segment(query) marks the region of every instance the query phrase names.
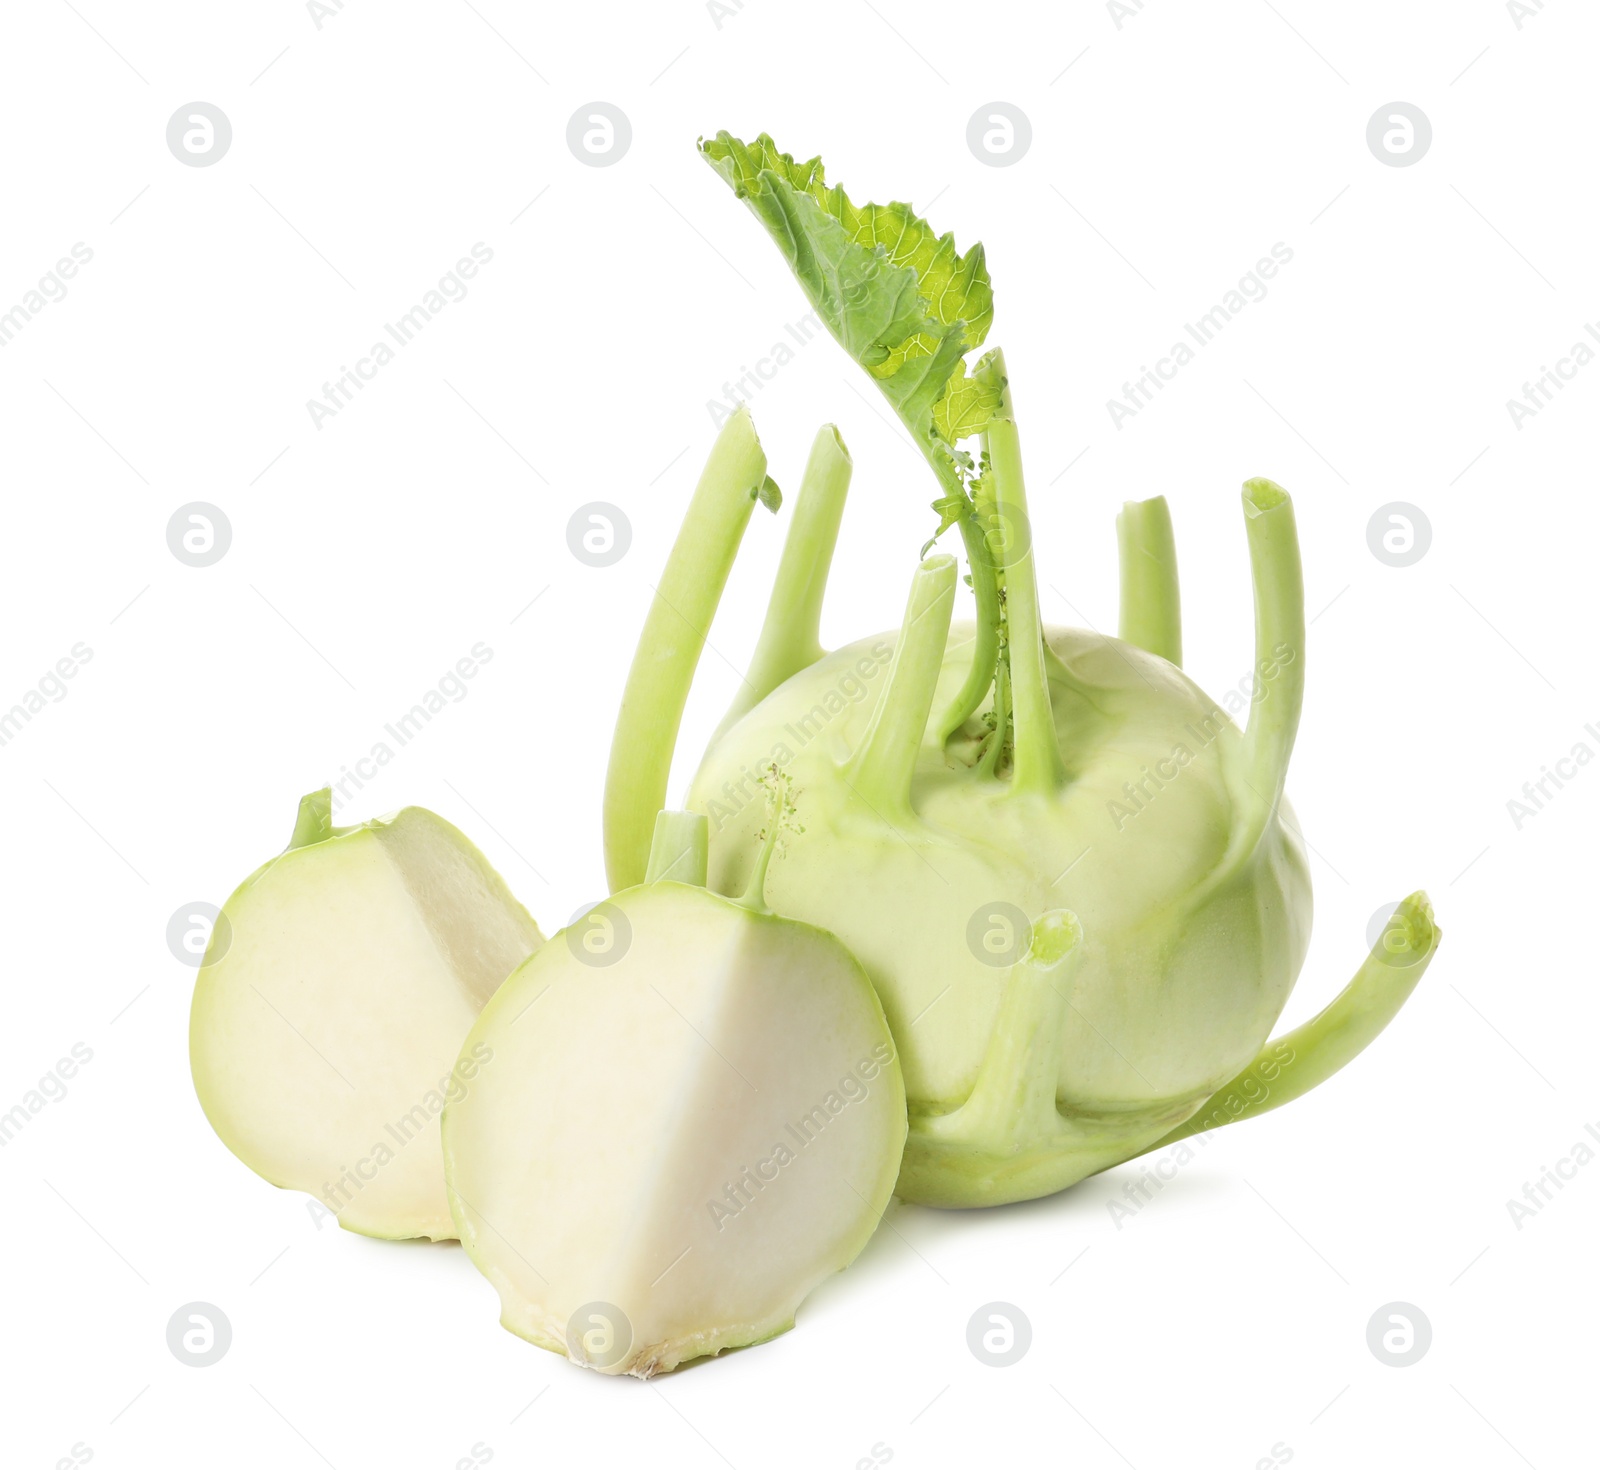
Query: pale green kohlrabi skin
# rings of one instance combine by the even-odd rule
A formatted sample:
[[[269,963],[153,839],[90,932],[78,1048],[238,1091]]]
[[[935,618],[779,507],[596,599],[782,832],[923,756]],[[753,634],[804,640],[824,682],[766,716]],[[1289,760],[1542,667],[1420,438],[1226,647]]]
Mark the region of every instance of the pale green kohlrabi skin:
[[[957,570],[951,557],[930,557],[916,574],[902,633],[842,648],[794,674],[713,741],[689,799],[711,819],[712,886],[735,891],[750,863],[760,806],[745,799],[752,774],[776,764],[794,781],[804,830],[768,880],[774,908],[833,930],[856,952],[878,989],[901,1052],[913,1127],[898,1191],[926,1203],[963,1204],[1025,1198],[1063,1188],[1160,1140],[1257,1055],[1293,986],[1310,940],[1311,896],[1304,851],[1281,802],[1282,770],[1299,712],[1304,641],[1292,506],[1278,487],[1253,481],[1244,493],[1258,583],[1257,700],[1250,739],[1170,661],[1121,639],[1056,628],[1009,649],[1008,678],[975,716],[956,721],[976,635],[969,626],[948,634]],[[1008,1117],[1006,1139],[973,1147],[976,1116],[963,1107],[1012,1049],[1051,1076],[1050,1107],[1037,1118]],[[1075,914],[1084,934],[1065,979],[1005,1020],[1012,965],[1027,947],[1031,920],[1055,907]],[[1036,615],[1031,546],[1025,534],[1000,566],[1010,628],[1026,630]],[[991,430],[990,470],[1002,515],[1024,525],[1014,427]],[[994,736],[994,701],[1010,699],[1009,741]]]
[[[1002,1003],[1009,961],[1027,947],[1027,923],[1051,907],[1073,911],[1085,933],[1056,1042],[1056,1100],[1080,1125],[1081,1145],[1029,1180],[1057,1189],[1162,1137],[1258,1053],[1296,980],[1309,940],[1312,896],[1303,847],[1288,820],[1272,819],[1254,843],[1237,851],[1231,839],[1250,802],[1240,731],[1178,668],[1125,642],[1078,630],[1049,629],[1048,641],[1061,666],[1049,683],[1056,737],[1068,779],[1056,789],[1015,799],[1011,780],[969,763],[970,749],[946,750],[926,731],[918,749],[907,802],[897,802],[853,769],[890,671],[882,656],[899,641],[893,634],[842,647],[782,685],[716,740],[693,784],[689,806],[710,816],[713,888],[738,893],[748,879],[764,809],[752,777],[775,762],[794,780],[804,829],[767,878],[774,910],[833,930],[859,957],[878,990],[898,1043],[913,1116],[951,1113],[973,1092]],[[934,707],[952,699],[971,660],[969,626],[953,629],[941,666]]]

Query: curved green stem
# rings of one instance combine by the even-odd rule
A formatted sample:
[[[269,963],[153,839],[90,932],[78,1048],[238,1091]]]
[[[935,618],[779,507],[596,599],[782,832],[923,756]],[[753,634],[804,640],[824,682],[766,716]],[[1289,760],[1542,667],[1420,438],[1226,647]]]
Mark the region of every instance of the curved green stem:
[[[781,818],[770,815],[755,865],[742,895],[733,902],[756,913],[770,913],[765,897],[765,883],[771,860],[774,854],[781,825]]]
[[[993,708],[995,726],[976,768],[984,775],[992,778],[998,775],[1008,735],[1011,716],[1009,669],[1007,662],[1003,660],[997,665],[994,682],[995,695]]]
[[[680,721],[704,642],[766,471],[766,461],[747,410],[742,407],[726,422],[711,452],[653,598],[628,677],[611,748],[604,801],[605,862],[612,892],[638,884],[644,877],[656,814],[662,809]]]
[[[1171,517],[1164,496],[1146,500],[1126,502],[1117,519],[1120,560],[1120,638],[1181,667],[1181,620],[1177,564]]]
[[[1256,659],[1252,710],[1244,733],[1241,771],[1250,791],[1240,804],[1244,816],[1232,839],[1235,853],[1249,852],[1277,811],[1300,718],[1304,693],[1305,631],[1302,571],[1293,505],[1287,493],[1268,479],[1251,479],[1242,487],[1254,587]]]
[[[1068,910],[1051,910],[1034,922],[1028,953],[1011,968],[972,1092],[958,1110],[920,1121],[921,1130],[930,1138],[946,1141],[958,1139],[978,1146],[988,1155],[1007,1155],[1054,1142],[1068,1131],[1055,1102],[1061,1065],[1061,1040],[1073,974],[1082,960],[1082,929],[1076,917]]]
[[[1052,709],[1033,554],[1031,523],[1028,519],[1019,438],[1014,420],[1009,417],[992,420],[984,435],[994,491],[996,511],[1005,545],[995,549],[1002,568],[1014,731],[1012,796],[1036,796],[1055,791],[1065,780]],[[1004,357],[998,350],[986,357],[978,375],[991,374],[1004,381]],[[1006,391],[1003,400],[1004,413],[1010,414],[1010,394]]]
[[[762,844],[753,869],[742,895],[731,901],[755,913],[768,914],[772,912],[765,898],[765,885],[771,861],[776,852],[780,834],[794,825],[794,806],[791,780],[773,763],[760,781],[767,791],[766,821],[764,830],[759,836]]]
[[[880,814],[891,819],[909,814],[912,777],[925,732],[947,640],[956,583],[956,561],[947,554],[936,554],[923,561],[914,576],[901,631],[887,677],[863,739],[855,754],[846,780]]]
[[[1425,893],[1419,891],[1405,899],[1347,989],[1319,1014],[1287,1035],[1266,1043],[1253,1062],[1203,1103],[1189,1120],[1146,1148],[1141,1154],[1165,1147],[1201,1132],[1263,1114],[1297,1098],[1338,1072],[1364,1050],[1394,1017],[1426,971],[1442,937]]]
[[[706,885],[708,870],[708,820],[703,814],[685,811],[662,811],[657,815],[644,882],[672,881],[702,887]]]
[[[980,708],[994,682],[999,650],[999,607],[998,580],[982,527],[975,516],[969,513],[960,518],[959,527],[966,553],[975,601],[975,635],[971,660],[965,680],[937,721],[933,732],[941,746]]]
[[[818,431],[809,456],[760,636],[745,680],[712,738],[713,743],[734,723],[782,683],[824,656],[818,633],[824,597],[851,476],[852,460],[835,427],[827,424]]]

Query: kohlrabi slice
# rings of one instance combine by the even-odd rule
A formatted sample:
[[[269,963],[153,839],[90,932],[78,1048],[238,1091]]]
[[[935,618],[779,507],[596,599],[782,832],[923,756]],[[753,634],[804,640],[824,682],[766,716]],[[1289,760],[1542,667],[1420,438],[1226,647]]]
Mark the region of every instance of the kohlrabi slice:
[[[907,1129],[902,1078],[883,1010],[858,962],[832,934],[769,912],[762,887],[784,817],[770,809],[750,883],[739,900],[705,890],[706,819],[686,813],[662,813],[644,884],[613,895],[524,964],[485,1008],[462,1054],[484,1058],[473,1082],[445,1110],[443,1137],[451,1200],[464,1247],[499,1293],[504,1327],[585,1367],[649,1377],[688,1360],[769,1339],[792,1326],[797,1306],[822,1279],[851,1263],[873,1233],[894,1186]]]
[[[196,983],[190,1025],[191,1066],[200,1103],[219,1137],[248,1166],[275,1185],[310,1192],[350,1230],[384,1238],[454,1237],[444,1184],[438,1121],[447,1099],[469,1081],[477,1064],[461,1045],[483,1005],[511,971],[544,942],[537,926],[476,848],[453,825],[416,806],[356,827],[333,828],[329,789],[304,797],[289,848],[246,879],[221,911]]]
[[[1178,585],[1171,521],[1160,497],[1124,508],[1120,637],[1044,626],[1011,389],[998,351],[967,363],[992,321],[993,298],[980,247],[960,253],[902,204],[857,206],[825,181],[819,160],[798,163],[763,135],[750,145],[721,133],[701,151],[771,233],[825,325],[878,385],[936,474],[938,531],[960,527],[977,619],[952,625],[958,570],[949,556],[928,557],[914,574],[903,627],[823,654],[815,632],[848,482],[849,461],[831,428],[817,436],[749,677],[703,759],[687,804],[710,817],[710,886],[731,893],[746,881],[760,809],[750,791],[754,773],[775,764],[800,788],[803,828],[767,889],[774,910],[835,932],[859,958],[880,993],[904,1069],[911,1123],[899,1194],[935,1205],[987,1205],[1056,1191],[1176,1135],[1265,1111],[1332,1076],[1381,1031],[1425,971],[1439,940],[1425,896],[1415,894],[1347,991],[1299,1032],[1268,1042],[1310,941],[1311,897],[1305,847],[1283,789],[1302,704],[1307,639],[1293,505],[1272,481],[1247,481],[1242,499],[1255,589],[1256,647],[1244,728],[1182,672]],[[643,820],[662,800],[686,666],[646,627],[612,751],[612,771],[639,771],[648,730],[651,780],[607,794],[607,861],[614,885],[644,863]],[[662,581],[694,584],[701,543],[720,548],[710,586],[722,587],[739,505],[702,485],[689,512],[701,535],[679,538]],[[1038,933],[1058,910],[1075,914],[1073,943]],[[714,597],[695,611],[704,628]]]

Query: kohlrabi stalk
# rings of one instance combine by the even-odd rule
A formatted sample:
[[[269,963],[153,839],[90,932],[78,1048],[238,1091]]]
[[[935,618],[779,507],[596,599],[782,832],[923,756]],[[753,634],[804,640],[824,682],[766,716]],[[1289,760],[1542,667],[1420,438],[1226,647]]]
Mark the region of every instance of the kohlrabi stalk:
[[[941,554],[927,558],[915,573],[901,634],[888,673],[885,688],[843,779],[871,808],[890,818],[910,815],[912,778],[944,656],[954,598],[957,568],[953,557]]]
[[[1298,1098],[1335,1074],[1361,1053],[1394,1018],[1428,967],[1440,937],[1427,896],[1419,891],[1403,901],[1352,981],[1329,1005],[1302,1026],[1268,1042],[1250,1064],[1203,1103],[1190,1119],[1140,1152],[1148,1152],[1229,1123],[1259,1116]]]
[[[985,1154],[1016,1157],[1055,1147],[1070,1128],[1056,1105],[1060,1036],[1074,974],[1082,960],[1082,929],[1073,913],[1054,909],[1033,922],[1028,950],[1005,977],[1003,996],[976,1081],[966,1100],[954,1111],[929,1118],[923,1126],[927,1135],[943,1144],[959,1144],[967,1154],[975,1146]]]
[[[773,913],[766,901],[766,882],[771,863],[787,833],[802,831],[795,814],[791,779],[773,765],[759,781],[766,791],[766,827],[758,835],[761,845],[752,873],[743,893],[734,902],[753,913],[767,915]]]
[[[708,844],[706,819],[697,813],[664,810],[657,815],[644,882],[674,881],[703,887],[706,879]]]
[[[763,627],[746,678],[715,734],[719,735],[780,684],[824,656],[819,637],[821,610],[851,475],[852,460],[835,426],[825,425],[816,435],[804,473]]]
[[[1045,656],[1030,521],[1028,517],[1019,440],[1006,384],[1003,354],[996,350],[986,358],[977,375],[995,386],[997,413],[983,431],[987,473],[993,484],[996,526],[988,545],[1003,588],[1006,632],[1005,656],[1008,667],[1010,714],[1014,745],[1012,792],[1016,798],[1051,795],[1065,780],[1056,734]],[[1003,739],[1004,724],[997,719],[997,735]]]
[[[776,488],[766,473],[766,461],[747,410],[741,406],[723,427],[695,491],[666,568],[656,589],[630,672],[614,735],[604,803],[604,825],[607,873],[613,889],[635,885],[644,878],[656,812],[663,808],[674,746],[688,691],[712,620],[755,501],[764,497],[775,511]]]
[[[1292,503],[1286,492],[1268,479],[1247,480],[1242,492],[1255,596],[1256,697],[1244,735],[1245,752],[1240,772],[1254,800],[1235,834],[1236,851],[1249,851],[1278,810],[1303,703],[1305,652],[1304,594],[1298,538]]]
[[[1164,496],[1138,502],[1126,502],[1117,519],[1120,560],[1121,601],[1119,638],[1164,659],[1176,667],[1182,667],[1180,598],[1175,546],[1169,510]]]
[[[331,788],[324,787],[303,797],[297,810],[295,825],[288,846],[288,850],[307,847],[326,840],[340,832],[332,824]]]

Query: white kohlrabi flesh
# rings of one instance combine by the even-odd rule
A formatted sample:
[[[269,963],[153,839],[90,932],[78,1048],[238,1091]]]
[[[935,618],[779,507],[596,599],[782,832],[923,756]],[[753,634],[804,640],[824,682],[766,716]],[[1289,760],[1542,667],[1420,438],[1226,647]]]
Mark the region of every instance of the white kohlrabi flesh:
[[[1176,559],[1165,500],[1129,504],[1119,521],[1123,605],[1119,638],[1043,625],[1010,386],[997,351],[968,366],[993,313],[981,246],[962,256],[903,205],[857,207],[763,137],[748,147],[723,133],[703,151],[779,242],[822,320],[877,382],[927,458],[940,486],[938,531],[957,527],[966,550],[977,620],[951,625],[958,570],[949,556],[930,556],[915,573],[903,628],[824,654],[816,630],[848,483],[850,459],[833,428],[817,435],[750,675],[702,761],[688,803],[710,818],[710,886],[737,892],[751,869],[761,817],[751,780],[774,764],[795,782],[803,828],[767,880],[773,909],[834,931],[858,956],[877,989],[900,1048],[911,1126],[897,1193],[923,1203],[976,1206],[1045,1195],[1175,1137],[1275,1108],[1339,1070],[1387,1024],[1421,976],[1439,940],[1425,896],[1407,899],[1349,988],[1307,1027],[1268,1042],[1307,952],[1312,904],[1303,844],[1282,790],[1303,699],[1305,632],[1299,552],[1290,497],[1266,479],[1246,482],[1243,501],[1255,587],[1256,639],[1252,705],[1243,731],[1182,672]],[[648,618],[618,724],[607,796],[607,860],[613,886],[637,882],[699,645],[687,646],[678,609],[658,600]],[[759,446],[742,410],[724,426],[662,580],[705,589],[688,616],[702,640],[744,529]],[[1068,910],[1083,933],[1045,980],[1028,960],[1030,933],[1054,910]]]
[[[647,1377],[695,1358],[766,1340],[792,1326],[797,1306],[821,1280],[852,1262],[876,1227],[894,1186],[907,1128],[903,1084],[883,1011],[860,965],[837,938],[766,910],[760,889],[780,824],[772,815],[750,887],[740,900],[705,890],[705,821],[697,815],[663,813],[648,883],[615,895],[567,929],[520,968],[482,1012],[462,1055],[482,1059],[475,1078],[446,1109],[443,1136],[451,1199],[464,1248],[500,1294],[503,1326],[539,1345],[603,1372]]]
[[[222,909],[198,977],[191,1010],[190,1055],[195,1087],[206,1116],[223,1142],[247,1165],[275,1185],[310,1192],[350,1230],[383,1238],[453,1238],[439,1139],[439,1119],[448,1097],[469,1081],[476,1064],[461,1045],[483,1005],[510,972],[544,942],[535,923],[468,838],[439,816],[415,806],[353,828],[331,826],[331,792],[326,788],[303,799],[289,848],[246,879]]]

